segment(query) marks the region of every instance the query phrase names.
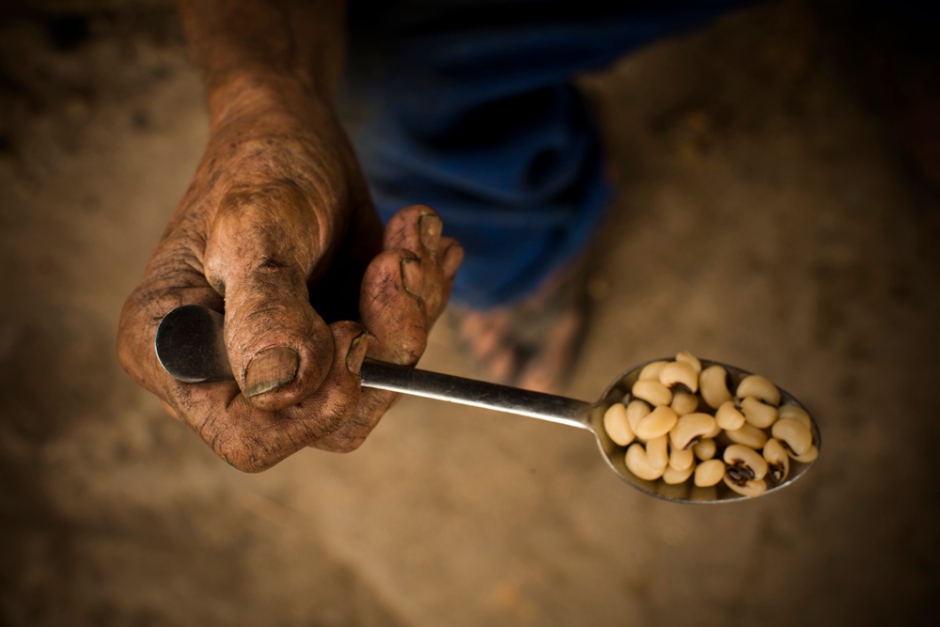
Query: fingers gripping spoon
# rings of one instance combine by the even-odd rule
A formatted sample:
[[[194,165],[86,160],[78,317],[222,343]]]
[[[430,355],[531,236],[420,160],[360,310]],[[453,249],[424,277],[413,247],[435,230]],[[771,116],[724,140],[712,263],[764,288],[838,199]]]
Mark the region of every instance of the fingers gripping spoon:
[[[597,402],[592,403],[574,399],[376,361],[366,360],[361,369],[362,386],[520,415],[579,428],[592,432],[608,465],[623,480],[646,494],[670,501],[685,503],[727,502],[752,498],[737,494],[722,483],[707,489],[690,487],[691,479],[681,485],[668,485],[661,481],[647,481],[636,476],[625,464],[625,449],[612,441],[604,428],[604,414],[611,405],[627,398],[645,363],[631,368],[611,381]],[[171,376],[185,383],[207,383],[234,379],[223,340],[223,315],[204,307],[189,305],[172,310],[161,322],[155,337],[155,350],[160,363]],[[783,481],[770,483],[765,495],[792,483],[813,464],[790,460],[790,473]],[[749,373],[733,366],[702,359],[703,366],[720,365],[726,369],[735,386]],[[782,403],[806,409],[796,398],[781,389]],[[818,425],[811,417],[813,439],[818,449],[821,443]]]

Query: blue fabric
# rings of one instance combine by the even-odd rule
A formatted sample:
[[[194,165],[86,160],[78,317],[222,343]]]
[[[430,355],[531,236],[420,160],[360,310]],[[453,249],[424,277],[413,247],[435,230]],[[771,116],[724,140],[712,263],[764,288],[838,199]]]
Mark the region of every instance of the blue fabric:
[[[443,217],[445,233],[458,239],[467,251],[455,284],[452,300],[480,309],[507,304],[533,293],[547,276],[576,257],[585,246],[604,214],[611,192],[603,178],[601,147],[589,110],[569,81],[576,74],[603,68],[627,52],[662,37],[697,25],[742,2],[653,3],[656,8],[609,8],[612,3],[515,1],[496,3],[361,3],[353,6],[350,87],[364,117],[353,127],[353,139],[383,221],[407,204],[427,204]]]

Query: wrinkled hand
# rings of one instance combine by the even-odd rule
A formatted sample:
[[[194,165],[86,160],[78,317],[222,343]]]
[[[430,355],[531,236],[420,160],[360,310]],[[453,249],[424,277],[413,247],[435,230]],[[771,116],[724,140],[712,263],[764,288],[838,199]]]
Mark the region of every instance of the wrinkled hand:
[[[417,205],[400,211],[383,233],[351,148],[330,111],[313,107],[302,112],[260,99],[246,102],[213,124],[209,143],[192,184],[172,218],[140,282],[123,307],[117,348],[122,365],[138,383],[159,397],[169,413],[190,425],[220,456],[241,471],[263,471],[306,446],[341,452],[357,448],[397,397],[392,393],[360,388],[359,371],[365,357],[412,366],[423,353],[431,326],[442,312],[463,253],[456,241],[441,237],[441,221],[431,209]],[[185,384],[170,377],[159,364],[154,353],[154,332],[165,314],[186,303],[202,305],[225,313],[225,341],[236,382]]]

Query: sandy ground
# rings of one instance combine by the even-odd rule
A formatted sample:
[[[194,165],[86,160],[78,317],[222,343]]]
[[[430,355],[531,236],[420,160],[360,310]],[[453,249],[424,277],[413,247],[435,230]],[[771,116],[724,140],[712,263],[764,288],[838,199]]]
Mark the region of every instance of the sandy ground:
[[[680,506],[647,498],[609,473],[588,434],[551,424],[416,400],[401,401],[360,450],[348,456],[303,452],[260,476],[243,475],[218,460],[187,428],[164,417],[157,403],[124,375],[113,356],[118,312],[195,168],[207,130],[200,85],[187,59],[173,14],[165,10],[95,15],[75,22],[6,16],[0,24],[0,515],[0,625],[453,625],[926,625],[937,612],[939,507],[937,469],[940,294],[936,228],[922,210],[929,199],[905,166],[844,38],[798,2],[735,13],[699,33],[654,46],[584,83],[597,102],[620,191],[598,245],[601,261],[592,285],[598,312],[569,395],[592,400],[624,367],[684,349],[764,373],[805,400],[822,423],[826,447],[813,473],[785,491],[754,502],[717,507]],[[470,372],[441,325],[422,365],[459,374]]]

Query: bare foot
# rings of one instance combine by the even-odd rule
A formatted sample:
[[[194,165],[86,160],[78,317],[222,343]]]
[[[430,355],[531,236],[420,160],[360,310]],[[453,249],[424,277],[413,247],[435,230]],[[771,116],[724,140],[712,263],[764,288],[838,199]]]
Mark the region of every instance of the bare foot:
[[[588,317],[587,299],[585,293],[585,269],[583,262],[549,280],[539,292],[513,305],[486,310],[477,310],[455,307],[451,314],[451,320],[456,332],[460,348],[474,363],[480,371],[480,376],[492,381],[540,392],[557,393],[564,383],[579,353]]]

